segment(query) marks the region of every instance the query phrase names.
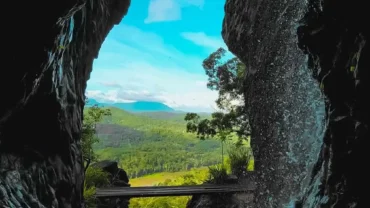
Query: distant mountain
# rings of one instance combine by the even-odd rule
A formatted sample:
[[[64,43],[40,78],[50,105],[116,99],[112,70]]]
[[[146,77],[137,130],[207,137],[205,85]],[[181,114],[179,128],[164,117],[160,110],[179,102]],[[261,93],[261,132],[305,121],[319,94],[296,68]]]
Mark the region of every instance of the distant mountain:
[[[142,115],[156,119],[165,120],[169,120],[181,122],[185,122],[185,120],[184,119],[187,112],[177,111],[173,112],[140,112],[140,115]],[[211,113],[198,113],[198,114],[201,118],[205,118],[210,119],[211,117]]]
[[[148,112],[159,111],[170,112],[174,112],[175,110],[164,104],[163,103],[155,102],[137,101],[139,102],[127,103],[115,103],[112,105],[118,108],[123,109],[127,111],[136,112]]]
[[[94,99],[88,99],[87,103],[86,101],[86,106],[94,106],[92,105],[104,106],[102,105],[104,104],[100,103]]]
[[[176,112],[174,109],[162,103],[158,102],[140,101],[129,103],[101,103],[97,101],[94,99],[89,99],[86,105],[86,106],[99,105],[97,106],[108,107],[115,107],[131,112],[159,112],[157,111],[164,112]]]

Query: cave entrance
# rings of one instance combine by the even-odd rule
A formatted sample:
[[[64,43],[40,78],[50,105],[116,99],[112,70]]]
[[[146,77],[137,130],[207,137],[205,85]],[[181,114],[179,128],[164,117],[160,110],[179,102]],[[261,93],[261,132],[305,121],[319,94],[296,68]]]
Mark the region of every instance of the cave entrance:
[[[168,173],[173,177],[165,179],[162,183],[198,183],[205,165],[215,158],[214,162],[222,165],[208,170],[224,178],[224,145],[230,136],[248,136],[249,127],[253,130],[251,144],[255,161],[253,172],[257,183],[256,207],[284,207],[290,200],[295,201],[298,193],[304,193],[299,207],[312,206],[360,206],[364,204],[365,193],[359,189],[367,175],[361,162],[365,156],[369,122],[367,91],[368,79],[368,34],[361,20],[367,20],[364,4],[352,4],[315,1],[255,1],[228,0],[226,2],[193,0],[145,0],[133,3],[128,16],[107,38],[90,80],[87,92],[89,99],[84,114],[82,137],[82,148],[86,169],[86,178],[96,178],[82,182],[84,177],[81,160],[81,113],[86,85],[93,61],[107,33],[126,14],[130,0],[101,0],[35,1],[15,2],[7,8],[17,8],[19,19],[3,18],[7,30],[5,38],[10,44],[5,44],[5,65],[10,67],[1,77],[2,100],[0,110],[0,207],[41,205],[48,207],[80,207],[83,200],[81,188],[85,188],[86,199],[94,198],[95,187],[116,183],[127,185],[128,177],[155,180]],[[222,30],[223,37],[232,52],[238,56],[247,67],[221,49],[219,30],[210,31],[214,24],[220,26],[224,2],[225,15]],[[32,20],[33,32],[24,35],[25,28],[19,25],[18,19]],[[250,156],[233,150],[233,157],[242,157],[241,167]],[[213,108],[206,103],[211,99],[218,99]],[[203,112],[205,108],[218,112],[212,115]],[[245,171],[248,167],[230,170],[234,173]],[[248,147],[247,140],[240,140],[241,147]],[[251,122],[247,124],[241,115],[247,115]],[[206,91],[203,84],[207,84],[213,91]],[[218,203],[223,198],[216,198],[213,202]],[[195,110],[198,114],[184,114]],[[231,107],[235,109],[224,109],[219,106]],[[201,142],[196,136],[205,137]],[[198,167],[189,174],[189,169]],[[210,134],[218,138],[209,139]]]
[[[236,126],[237,120],[242,121],[240,110],[244,102],[238,85],[242,81],[244,65],[229,52],[221,36],[225,0],[207,2],[203,0],[189,1],[149,0],[132,2],[128,13],[120,23],[113,28],[105,40],[95,61],[86,92],[87,102],[85,109],[85,123],[91,121],[91,128],[95,133],[95,137],[85,138],[86,142],[87,168],[86,181],[91,180],[96,174],[94,167],[103,167],[116,175],[118,170],[124,171],[132,187],[143,186],[172,186],[201,184],[210,179],[210,173],[221,183],[233,172],[244,174],[253,168],[248,138],[244,135],[243,139],[239,139],[238,133],[234,127],[241,131],[247,131],[245,121]],[[132,199],[130,207],[140,207],[147,203],[159,204],[164,203],[177,207],[184,207],[189,196],[182,196],[177,198],[141,199]],[[231,156],[240,159],[240,169],[232,168]]]

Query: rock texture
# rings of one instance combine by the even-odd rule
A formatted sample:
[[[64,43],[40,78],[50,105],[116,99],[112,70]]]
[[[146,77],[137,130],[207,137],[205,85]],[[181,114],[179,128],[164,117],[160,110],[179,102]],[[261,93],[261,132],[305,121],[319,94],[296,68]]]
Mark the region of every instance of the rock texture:
[[[92,167],[99,168],[106,172],[107,172],[111,175],[110,176],[109,180],[111,185],[115,186],[124,187],[130,186],[128,177],[126,171],[118,167],[118,163],[115,161],[108,160],[104,160],[96,163],[92,164]]]
[[[255,160],[255,175],[252,180],[256,181],[258,189],[255,194],[255,207],[283,207],[289,203],[293,194],[299,192],[304,185],[309,183],[307,175],[317,157],[323,136],[324,102],[317,84],[307,69],[307,58],[299,48],[296,31],[298,20],[302,18],[306,10],[307,6],[304,1],[293,0],[283,1],[257,0],[226,0],[222,35],[229,49],[245,63],[247,70],[245,81],[245,91],[244,96],[252,131],[252,139],[251,143]]]
[[[187,203],[187,208],[250,208],[254,207],[247,204],[251,201],[251,196],[247,194],[243,197],[243,200],[239,198],[237,194],[231,194],[226,195],[222,194],[219,194],[215,195],[197,195],[193,196],[191,200]],[[245,198],[248,202],[244,202]]]
[[[7,67],[1,72],[0,81],[0,94],[2,98],[0,105],[0,207],[83,207],[82,193],[83,189],[83,171],[79,137],[81,127],[82,111],[84,104],[84,93],[91,70],[93,59],[97,57],[100,46],[113,25],[119,23],[121,19],[127,12],[131,0],[64,0],[50,1],[42,0],[40,1],[10,2],[6,5],[8,9],[17,8],[14,14],[17,18],[2,18],[2,27],[6,29],[3,39],[7,44],[3,45],[2,65]]]
[[[255,207],[253,202],[254,196],[254,192],[241,192],[243,193],[223,194],[216,194],[200,195],[196,195],[192,196],[191,200],[188,201],[187,208],[250,208]],[[224,182],[226,184],[237,184],[240,186],[246,186],[255,189],[256,185],[255,183],[250,181],[248,177],[233,178],[237,176],[230,175]]]
[[[245,81],[246,90],[245,95],[252,126],[252,143],[256,160],[256,178],[260,192],[256,196],[256,207],[282,207],[301,192],[302,198],[294,205],[298,207],[365,207],[365,186],[369,181],[369,173],[364,161],[369,135],[369,108],[368,93],[364,90],[369,88],[369,47],[367,41],[369,33],[366,21],[370,16],[364,1],[350,1],[315,0],[303,1],[295,0],[279,1],[257,0],[227,0],[225,7],[225,16],[223,28],[223,37],[229,48],[235,54],[246,64],[248,71]],[[322,116],[323,99],[317,94],[318,84],[325,97],[325,133],[323,137]],[[311,129],[312,137],[298,132]],[[310,73],[317,83],[312,81],[306,73]],[[297,129],[293,123],[299,124]],[[310,174],[311,178],[303,177]]]
[[[109,177],[110,187],[128,187],[130,186],[128,177],[126,171],[118,167],[118,163],[116,161],[108,160],[104,160],[96,163],[92,164],[92,167],[97,168],[99,168],[108,173],[109,173]],[[113,208],[128,208],[129,204],[129,198],[110,198],[106,199],[103,199],[98,202],[98,207]]]
[[[368,156],[369,139],[370,99],[369,101],[370,77],[369,71],[370,65],[369,27],[368,22],[370,15],[365,1],[348,1],[310,0],[309,9],[302,21],[302,25],[298,29],[299,43],[303,51],[307,53],[309,57],[308,65],[315,78],[320,84],[323,91],[327,98],[326,107],[328,126],[323,142],[320,156],[313,170],[311,185],[299,203],[300,207],[331,207],[335,208],[348,207],[369,207],[368,198],[365,193],[368,186],[370,173],[365,161]]]

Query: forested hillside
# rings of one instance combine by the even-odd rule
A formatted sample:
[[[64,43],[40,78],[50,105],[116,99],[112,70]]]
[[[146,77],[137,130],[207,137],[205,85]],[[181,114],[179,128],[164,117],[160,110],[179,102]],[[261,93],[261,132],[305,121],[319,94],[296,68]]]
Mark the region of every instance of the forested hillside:
[[[156,119],[151,116],[143,114],[137,114],[129,113],[120,109],[110,107],[111,116],[105,117],[103,122],[97,125],[97,135],[100,141],[94,147],[99,159],[111,159],[118,160],[120,164],[127,172],[131,178],[133,178],[148,174],[165,171],[168,172],[188,170],[192,168],[207,166],[221,162],[221,145],[219,141],[215,139],[201,141],[193,134],[187,133],[184,122],[179,120],[163,119]],[[161,115],[158,111],[155,115]]]

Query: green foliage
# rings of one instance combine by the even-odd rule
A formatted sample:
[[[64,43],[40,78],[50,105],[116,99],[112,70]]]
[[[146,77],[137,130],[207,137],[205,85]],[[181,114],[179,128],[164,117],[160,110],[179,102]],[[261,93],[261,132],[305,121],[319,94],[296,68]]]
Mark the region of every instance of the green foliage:
[[[86,188],[85,186],[84,191],[84,196],[86,207],[90,208],[94,208],[98,206],[96,204],[96,200],[97,200],[95,196],[96,190],[97,189],[93,186],[89,188]]]
[[[172,181],[176,180],[181,177],[190,173],[198,173],[196,178],[202,178],[201,176],[204,172],[204,174],[208,173],[208,168],[204,167],[200,168],[196,168],[192,169],[189,171],[169,172],[165,172],[155,173],[143,176],[138,178],[130,179],[130,182],[131,186],[149,186],[158,185],[159,183],[163,183],[167,180],[171,180]],[[202,182],[201,180],[200,183]]]
[[[250,133],[248,120],[244,105],[244,79],[246,70],[245,65],[236,58],[234,58],[224,61],[226,50],[221,48],[209,55],[203,62],[203,67],[208,78],[207,87],[212,90],[216,90],[220,93],[216,103],[220,110],[222,111],[213,113],[210,119],[201,119],[199,115],[195,113],[186,113],[184,120],[187,122],[186,127],[187,132],[195,133],[202,140],[209,138],[216,137],[221,141],[222,149],[222,161],[224,161],[223,156],[224,155],[223,146],[226,141],[233,138],[236,134],[240,141],[248,139]]]
[[[141,113],[137,113],[140,115],[143,115],[154,119],[170,121],[180,123],[184,123],[184,117],[186,114],[187,113],[177,112],[145,112]],[[200,113],[199,115],[204,118],[209,118],[211,114],[209,113]]]
[[[88,167],[85,174],[84,189],[84,194],[85,202],[89,208],[92,207],[96,207],[96,199],[94,195],[95,195],[96,189],[98,187],[103,187],[109,185],[109,174],[98,168],[96,168]]]
[[[93,150],[93,145],[99,141],[99,139],[95,136],[96,132],[96,126],[98,122],[102,121],[104,116],[108,116],[111,115],[110,110],[108,109],[102,109],[96,105],[89,108],[85,111],[84,112],[83,124],[81,133],[81,137],[82,155],[85,162],[85,170],[87,169],[91,162],[95,161],[96,160],[96,156]]]
[[[191,198],[191,196],[182,196],[180,197],[161,197],[139,198],[135,198],[130,200],[130,208],[141,208],[145,207],[156,208],[185,208],[187,203]],[[159,186],[168,186],[191,185],[197,185],[201,184],[208,179],[209,175],[207,169],[200,170],[192,170],[187,173],[180,176],[174,179],[169,179],[161,183],[156,184]]]
[[[201,144],[188,143],[189,145],[180,146],[173,142],[162,140],[158,141],[147,141],[147,143],[141,144],[130,149],[122,147],[120,148],[107,148],[97,151],[100,159],[111,159],[118,160],[120,164],[127,172],[130,178],[134,178],[158,172],[174,172],[178,171],[189,170],[192,168],[202,167],[219,163],[217,150],[219,149],[219,145],[215,145],[211,142],[209,146]],[[215,149],[211,148],[213,144]]]
[[[117,160],[122,168],[125,169],[130,178],[134,178],[154,173],[163,172],[174,172],[212,165],[219,163],[218,155],[221,147],[218,141],[214,139],[199,141],[194,134],[187,133],[184,129],[184,124],[177,121],[169,121],[156,119],[138,114],[132,114],[116,108],[109,108],[112,116],[105,116],[103,122],[97,125],[97,132],[100,142],[93,146],[99,159],[106,159]]]
[[[97,119],[91,119],[90,114],[91,108],[86,108],[84,112],[86,120],[87,128],[85,127],[90,136],[95,131],[94,138],[101,141],[88,143],[94,148],[89,150],[94,160],[107,159],[119,161],[119,165],[126,170],[130,178],[134,178],[164,171],[171,172],[189,170],[191,171],[176,178],[163,181],[156,185],[181,185],[202,184],[208,177],[208,173],[207,169],[200,170],[190,170],[196,167],[203,167],[217,164],[220,162],[217,158],[219,154],[220,146],[219,141],[212,139],[202,141],[196,138],[195,134],[187,133],[184,129],[184,123],[177,120],[162,120],[142,115],[129,113],[116,108],[100,108],[98,109],[110,113],[104,114],[100,114],[96,113],[92,115],[103,115]],[[85,190],[84,195],[88,204],[92,204],[88,207],[93,207],[95,200],[93,196],[96,187],[101,187],[108,184],[108,175],[101,171],[89,167],[86,171]],[[154,198],[133,199],[129,207],[185,207],[190,197],[160,197]],[[92,137],[87,137],[93,141]]]
[[[188,122],[186,127],[188,132],[190,132],[195,133],[196,131],[198,137],[203,140],[206,138],[215,136],[217,132],[216,131],[216,130],[209,119],[205,119],[201,120],[199,115],[195,113],[187,113],[184,120]]]
[[[230,164],[230,168],[232,173],[239,177],[240,176],[245,172],[247,171],[249,166],[249,162],[251,159],[251,149],[247,147],[243,146],[237,146],[233,148],[228,152],[228,153]]]
[[[214,183],[217,184],[223,184],[227,178],[228,177],[227,170],[224,165],[214,165],[209,167],[209,177],[208,182]]]
[[[86,170],[85,177],[85,186],[86,188],[95,187],[103,187],[109,185],[109,173],[106,172],[99,168],[96,168],[90,167]]]
[[[213,113],[211,119],[205,119],[201,120],[197,114],[193,113],[188,113],[183,120],[187,121],[187,131],[197,134],[199,138],[203,139],[218,135],[223,142],[230,135],[233,133],[237,134],[240,140],[249,138],[249,126],[248,121],[243,103],[244,98],[243,94],[244,88],[243,82],[245,74],[245,65],[236,58],[225,61],[223,61],[226,51],[225,49],[220,48],[203,61],[203,67],[208,78],[207,87],[212,90],[216,90],[220,93],[216,103],[223,112],[217,112]],[[241,105],[236,103],[242,103]]]
[[[219,91],[219,98],[216,102],[222,110],[226,107],[224,100],[227,100],[239,98],[243,93],[243,84],[245,73],[245,66],[238,58],[234,58],[224,61],[223,60],[226,53],[226,49],[220,48],[211,54],[204,60],[202,65],[208,78],[207,87],[212,90],[216,90]]]
[[[82,129],[81,133],[81,137],[82,155],[85,162],[85,171],[84,192],[84,196],[87,207],[95,207],[96,205],[95,193],[96,187],[101,187],[109,184],[109,179],[108,174],[99,169],[89,167],[90,163],[96,160],[96,155],[93,149],[93,145],[99,141],[98,137],[96,137],[96,127],[97,123],[103,120],[104,116],[108,116],[111,115],[109,110],[100,108],[96,105],[91,107],[84,111],[84,116]]]

